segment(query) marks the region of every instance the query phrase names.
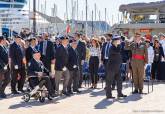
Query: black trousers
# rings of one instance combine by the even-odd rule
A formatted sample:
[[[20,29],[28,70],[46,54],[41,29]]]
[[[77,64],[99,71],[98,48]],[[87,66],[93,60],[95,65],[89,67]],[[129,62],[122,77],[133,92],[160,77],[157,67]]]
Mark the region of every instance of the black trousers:
[[[107,97],[111,97],[112,95],[112,85],[114,81],[114,79],[117,83],[117,91],[118,95],[121,95],[122,93],[122,80],[121,76],[120,67],[119,66],[121,65],[116,66],[112,65],[108,65],[110,66],[106,67],[110,69],[107,71],[106,84],[106,95]]]
[[[154,62],[152,63],[151,74],[153,79],[157,79],[158,77],[159,71],[158,73],[159,70],[160,62]]]
[[[79,85],[78,83],[79,88],[80,88],[83,82],[83,76],[82,69],[81,60],[79,60]]]
[[[17,70],[13,69],[12,68],[11,81],[11,91],[16,91],[16,85],[18,82],[18,87],[17,85],[18,90],[23,90],[23,87],[25,82],[26,76],[25,67],[23,67]],[[18,79],[18,76],[20,76],[20,79]]]
[[[46,69],[50,71],[48,72],[51,72],[51,60],[49,59],[46,58],[48,57],[42,56],[41,60],[43,63]],[[50,78],[52,86],[52,87],[55,91],[55,89],[56,85],[55,87],[56,83],[55,85],[55,79],[54,78]]]
[[[53,88],[52,87],[51,81],[49,77],[42,77],[39,81],[38,77],[32,77],[34,78],[29,78],[29,81],[28,79],[30,87],[33,89],[35,88],[35,86],[39,85],[40,82],[45,81],[45,83],[44,84],[48,91],[50,95],[54,94],[55,92]]]
[[[97,84],[98,78],[98,74],[99,62],[99,58],[96,56],[91,56],[89,62],[89,70],[91,77],[92,84]]]
[[[8,70],[10,69],[6,70],[2,72],[0,72],[0,77],[2,77],[4,78],[0,80],[0,94],[3,94],[6,88],[10,81],[10,70]]]
[[[105,72],[105,80],[106,78],[108,69],[107,68],[108,59],[104,59],[103,64],[104,64]],[[116,83],[115,79],[112,84],[112,88],[115,88]]]
[[[79,90],[78,89],[78,85],[79,77],[79,71],[77,70],[72,70],[74,71],[69,71],[70,75],[70,77],[67,88],[67,91],[70,92],[72,91],[72,87],[74,92],[75,91]],[[73,87],[72,86],[73,84]]]

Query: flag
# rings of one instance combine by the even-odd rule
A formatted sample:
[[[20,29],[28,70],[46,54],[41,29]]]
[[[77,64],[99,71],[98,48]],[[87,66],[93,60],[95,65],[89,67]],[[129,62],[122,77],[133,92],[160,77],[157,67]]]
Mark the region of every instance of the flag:
[[[67,33],[71,32],[71,28],[69,24],[68,24],[66,28],[66,33],[69,34]]]

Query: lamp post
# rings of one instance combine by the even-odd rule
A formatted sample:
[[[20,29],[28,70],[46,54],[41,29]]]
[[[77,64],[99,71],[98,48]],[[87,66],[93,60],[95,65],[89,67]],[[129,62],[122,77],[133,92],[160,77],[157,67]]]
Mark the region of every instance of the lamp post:
[[[33,0],[33,31],[35,37],[36,34],[36,0]]]

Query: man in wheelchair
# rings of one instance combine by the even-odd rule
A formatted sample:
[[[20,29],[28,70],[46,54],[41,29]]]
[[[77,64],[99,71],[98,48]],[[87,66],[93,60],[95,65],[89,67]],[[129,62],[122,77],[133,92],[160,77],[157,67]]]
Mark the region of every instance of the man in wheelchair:
[[[28,73],[29,79],[28,77],[29,84],[31,89],[34,89],[37,85],[41,86],[40,85],[41,82],[43,86],[44,84],[47,89],[49,94],[49,95],[51,98],[55,97],[55,92],[53,88],[52,87],[51,81],[49,76],[49,72],[44,66],[41,60],[40,61],[41,54],[40,56],[40,52],[37,51],[33,53],[33,56],[32,61],[31,59],[28,65]]]

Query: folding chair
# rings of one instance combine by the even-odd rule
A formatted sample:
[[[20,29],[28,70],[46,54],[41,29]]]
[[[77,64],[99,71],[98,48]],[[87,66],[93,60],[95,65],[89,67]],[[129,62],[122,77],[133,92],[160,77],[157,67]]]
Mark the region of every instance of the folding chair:
[[[88,80],[88,88],[90,83],[89,80],[89,66],[87,62],[85,62],[82,67],[83,77],[85,81],[85,88]]]
[[[102,87],[103,89],[103,85],[105,78],[105,69],[103,65],[101,65],[98,70],[98,75],[100,80],[101,78]]]

